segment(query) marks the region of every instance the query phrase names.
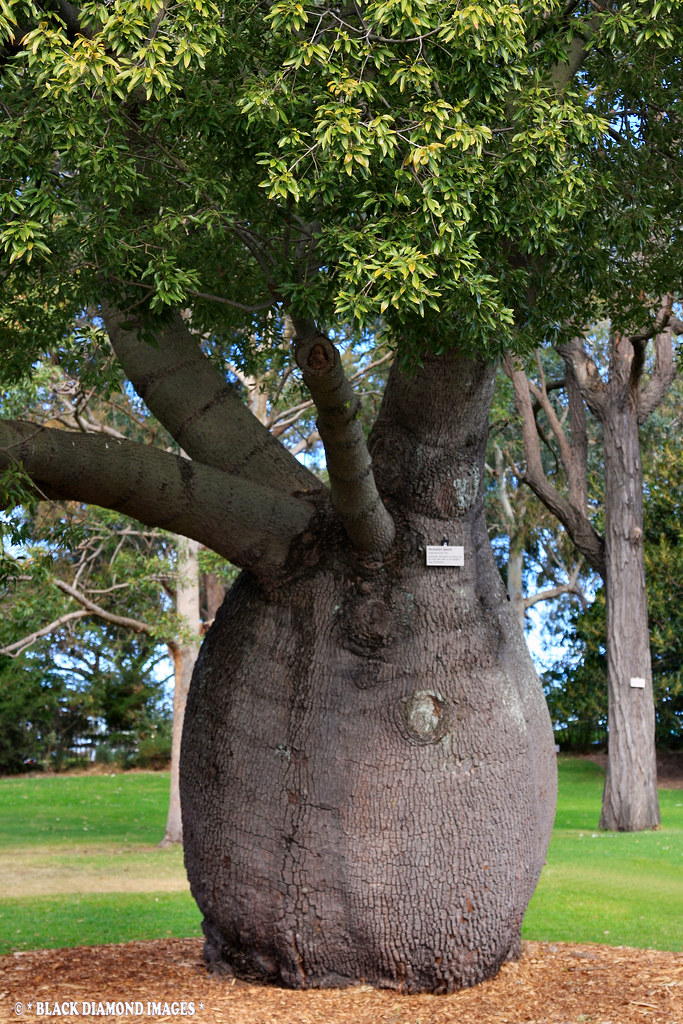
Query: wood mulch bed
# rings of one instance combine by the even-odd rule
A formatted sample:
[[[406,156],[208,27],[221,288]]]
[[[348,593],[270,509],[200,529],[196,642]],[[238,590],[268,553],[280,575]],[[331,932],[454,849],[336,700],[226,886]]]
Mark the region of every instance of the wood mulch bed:
[[[205,1024],[523,1024],[683,1024],[683,954],[648,950],[554,943],[525,943],[522,960],[505,965],[495,980],[450,996],[404,996],[363,986],[339,991],[292,991],[208,977],[201,956],[201,940],[175,939],[93,947],[22,952],[0,957],[0,1022],[34,1024],[57,1019],[65,1024],[107,1020],[110,1024],[148,1020],[178,1024],[188,1019]]]

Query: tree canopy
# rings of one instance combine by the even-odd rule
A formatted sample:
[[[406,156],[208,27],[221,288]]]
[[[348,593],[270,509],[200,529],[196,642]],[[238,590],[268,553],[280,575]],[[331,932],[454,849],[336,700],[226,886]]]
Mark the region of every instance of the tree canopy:
[[[319,0],[192,2],[37,3],[20,0],[2,13],[1,242],[11,262],[2,279],[4,369],[28,371],[39,341],[53,343],[78,309],[105,300],[150,325],[172,307],[191,307],[193,328],[244,343],[244,325],[258,337],[279,330],[278,309],[317,317],[321,324],[383,322],[406,353],[446,346],[454,333],[486,352],[555,333],[598,301],[620,305],[620,315],[643,321],[640,292],[657,290],[657,273],[680,253],[678,157],[681,5],[675,0],[614,4],[544,2],[467,4],[411,0],[340,4]],[[104,372],[91,343],[81,336],[72,357],[89,347],[93,380]]]

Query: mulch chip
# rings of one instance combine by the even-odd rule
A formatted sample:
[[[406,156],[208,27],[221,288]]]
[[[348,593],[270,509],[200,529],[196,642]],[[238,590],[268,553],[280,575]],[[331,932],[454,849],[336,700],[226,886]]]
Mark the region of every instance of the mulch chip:
[[[556,943],[525,943],[522,960],[505,965],[494,980],[449,996],[405,996],[364,986],[332,991],[295,991],[209,977],[201,956],[201,939],[177,939],[104,946],[21,952],[0,958],[0,1023],[27,1024],[58,1020],[65,1024],[106,1021],[110,1024],[148,1020],[160,1024],[178,1024],[189,1019],[200,1024],[642,1024],[683,1024],[683,954],[650,950]]]

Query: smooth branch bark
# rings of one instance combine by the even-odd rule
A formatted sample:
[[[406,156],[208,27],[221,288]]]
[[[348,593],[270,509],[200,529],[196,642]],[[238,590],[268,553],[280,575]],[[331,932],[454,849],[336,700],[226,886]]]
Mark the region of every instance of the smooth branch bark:
[[[332,504],[340,517],[351,543],[360,551],[379,554],[388,550],[395,537],[394,523],[379,494],[372,471],[372,464],[360,418],[360,401],[344,372],[339,353],[330,340],[319,332],[312,323],[294,320],[296,335],[294,343],[295,356],[316,407],[318,431],[325,450]]]
[[[532,386],[521,366],[508,356],[502,364],[513,386],[515,407],[520,418],[526,461],[526,468],[522,479],[548,509],[563,525],[576,546],[591,567],[601,575],[605,574],[605,552],[604,539],[595,528],[588,517],[585,496],[585,486],[573,489],[566,498],[548,479],[543,468],[540,445],[532,399]],[[564,468],[569,480],[576,480],[578,468],[575,461],[584,455],[584,442],[580,438],[578,455],[567,442],[560,447]],[[536,388],[533,395],[540,395],[540,389]]]

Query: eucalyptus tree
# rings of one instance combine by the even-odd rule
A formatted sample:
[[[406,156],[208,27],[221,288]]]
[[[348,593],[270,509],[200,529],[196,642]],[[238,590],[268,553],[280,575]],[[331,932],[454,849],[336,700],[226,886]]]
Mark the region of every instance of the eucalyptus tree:
[[[607,609],[606,626],[609,756],[599,826],[610,830],[635,831],[659,826],[655,740],[655,717],[646,589],[642,459],[639,430],[664,399],[674,378],[674,334],[683,333],[683,323],[673,315],[671,299],[663,305],[651,331],[635,335],[611,330],[603,361],[594,345],[592,352],[583,337],[576,337],[559,348],[566,369],[562,390],[567,395],[564,410],[552,402],[540,359],[538,380],[529,379],[521,367],[505,362],[514,388],[526,455],[525,482],[567,530],[577,549],[604,582]],[[604,471],[597,494],[589,488],[587,419],[592,412],[600,425],[600,446]],[[566,477],[566,494],[548,478],[541,458],[541,416]],[[646,347],[651,334],[657,335],[650,373],[646,372]],[[599,519],[604,517],[604,529],[595,528]]]
[[[650,416],[641,431],[642,460],[644,483],[643,547],[653,688],[656,744],[663,750],[680,747],[683,736],[683,652],[681,621],[683,586],[683,526],[680,513],[683,493],[683,464],[679,441],[681,422],[683,387],[679,378],[660,408]],[[553,673],[552,699],[573,731],[586,734],[597,719],[608,720],[607,678],[609,667],[606,615],[608,583],[598,592],[588,614],[574,617],[564,638],[567,654]]]
[[[252,0],[51,4],[22,0],[4,11],[2,169],[8,266],[3,279],[3,373],[29,373],[37,350],[59,347],[74,310],[97,307],[117,361],[141,398],[188,457],[134,441],[73,434],[16,420],[0,424],[4,466],[18,464],[44,495],[104,505],[194,539],[244,569],[204,641],[188,698],[181,769],[186,862],[193,892],[204,915],[205,955],[214,968],[304,987],[359,981],[409,990],[449,990],[488,978],[520,947],[521,920],[545,858],[555,800],[554,748],[542,693],[492,559],[483,513],[484,448],[497,354],[563,330],[611,285],[616,258],[638,252],[655,288],[661,262],[679,239],[667,236],[652,248],[649,222],[626,233],[621,209],[622,143],[604,144],[616,115],[602,103],[603,90],[636,63],[645,105],[676,91],[680,28],[680,4],[674,0],[614,5],[406,0],[351,3]],[[291,337],[294,359],[316,411],[330,485],[303,468],[244,405],[225,372],[223,355],[231,344],[247,351]],[[368,441],[353,390],[331,337],[348,324],[380,326],[397,354]],[[452,566],[427,565],[426,553],[446,539]],[[93,352],[91,380],[106,388],[111,375]],[[646,174],[641,196],[669,186]],[[630,316],[647,318],[644,301]]]
[[[611,613],[607,633],[610,708],[608,769],[603,797],[601,827],[631,831],[659,825],[656,771],[654,721],[643,543],[643,480],[638,427],[662,400],[673,377],[672,326],[658,337],[656,366],[648,383],[642,383],[645,338],[632,339],[613,332],[603,367],[596,348],[590,354],[584,340],[578,338],[560,348],[567,367],[556,395],[565,395],[565,404],[552,401],[540,360],[538,380],[530,380],[521,368],[506,364],[514,386],[526,452],[525,479],[553,515],[563,523],[578,550],[605,583]],[[602,472],[590,482],[588,468],[588,412],[594,412],[602,431],[594,442],[602,454]],[[566,474],[567,492],[548,479],[541,459],[542,439]]]

